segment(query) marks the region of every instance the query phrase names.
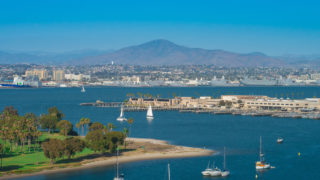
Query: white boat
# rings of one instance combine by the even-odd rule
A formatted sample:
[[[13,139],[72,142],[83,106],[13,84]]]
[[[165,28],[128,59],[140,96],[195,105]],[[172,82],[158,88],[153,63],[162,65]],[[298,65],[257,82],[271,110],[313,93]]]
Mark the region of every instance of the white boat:
[[[116,177],[114,177],[114,180],[124,180],[124,174],[120,174],[119,176],[119,163],[118,158],[119,154],[119,150],[117,147],[117,153],[116,166],[117,164],[116,171]]]
[[[210,172],[210,176],[212,177],[216,177],[221,176],[221,171],[222,173],[221,169],[220,169],[216,167]]]
[[[215,167],[215,168],[211,168],[209,167],[210,163],[210,161],[207,167],[204,171],[200,172],[203,174],[201,175],[215,177],[221,176],[221,172],[222,172],[219,168]],[[213,167],[214,167],[214,163],[213,162]]]
[[[83,85],[81,91],[83,93],[87,91],[85,89]]]
[[[128,120],[124,117],[123,105],[122,107],[121,105],[120,115],[117,119],[117,121],[121,121],[120,122]]]
[[[153,115],[152,108],[150,104],[147,111],[147,116],[146,116],[148,120],[152,120],[154,118]]]
[[[224,146],[224,165],[223,163],[224,168],[222,172],[221,171],[221,176],[224,177],[228,176],[230,173],[231,172],[226,169],[226,149]]]
[[[210,173],[213,169],[208,166],[210,166],[210,162],[209,160],[207,168],[203,171],[201,172],[203,176],[210,176]]]
[[[270,164],[266,163],[264,159],[264,154],[262,152],[262,138],[260,135],[260,150],[259,154],[260,160],[256,162],[256,170],[263,170],[271,168]]]
[[[277,139],[277,143],[281,144],[282,142],[283,144],[284,139],[280,137]]]

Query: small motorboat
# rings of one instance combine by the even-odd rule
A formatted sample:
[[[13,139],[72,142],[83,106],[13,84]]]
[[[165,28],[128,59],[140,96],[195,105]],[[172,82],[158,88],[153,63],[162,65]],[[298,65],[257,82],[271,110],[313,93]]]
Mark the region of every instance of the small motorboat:
[[[277,139],[277,143],[281,144],[282,142],[283,144],[284,139],[280,137]]]

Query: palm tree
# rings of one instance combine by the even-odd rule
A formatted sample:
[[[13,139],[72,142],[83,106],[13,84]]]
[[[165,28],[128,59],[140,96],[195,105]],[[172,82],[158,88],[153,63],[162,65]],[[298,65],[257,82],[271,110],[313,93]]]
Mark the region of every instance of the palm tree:
[[[80,123],[76,123],[76,127],[78,130],[78,136],[80,136],[80,132],[79,132],[81,125]]]
[[[131,127],[134,121],[134,119],[133,118],[129,118],[127,122],[128,122],[129,126],[129,134],[128,138],[130,136],[131,132]]]
[[[85,118],[85,125],[88,133],[88,128],[91,121],[90,118]]]
[[[112,123],[108,123],[107,126],[108,126],[108,130],[110,130],[110,132],[115,128],[117,127]]]
[[[127,138],[128,134],[128,129],[125,127],[124,126],[122,133],[123,131],[123,133]],[[124,140],[125,150],[126,148],[127,142]]]
[[[80,123],[82,131],[82,136],[84,136],[84,130],[85,120],[86,122],[85,118],[81,118],[80,121]]]

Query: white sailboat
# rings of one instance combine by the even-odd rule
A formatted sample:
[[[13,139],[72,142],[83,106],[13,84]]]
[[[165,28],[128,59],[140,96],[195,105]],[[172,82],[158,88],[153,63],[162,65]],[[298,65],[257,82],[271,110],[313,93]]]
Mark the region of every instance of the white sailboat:
[[[117,119],[117,121],[121,121],[120,122],[128,120],[124,117],[123,105],[121,106],[120,115]]]
[[[87,91],[85,89],[83,85],[81,91],[83,93]]]
[[[264,154],[262,152],[262,138],[260,135],[260,150],[259,154],[260,160],[256,162],[256,170],[263,170],[271,168],[270,164],[266,163],[264,159]]]
[[[221,171],[221,176],[224,177],[228,176],[230,173],[231,172],[226,169],[226,149],[224,146],[224,165],[223,163],[224,168],[222,172]]]
[[[214,169],[210,168],[210,162],[209,160],[207,167],[204,171],[201,172],[203,176],[210,176],[210,172]]]
[[[117,153],[116,166],[117,164],[116,171],[116,177],[114,177],[114,180],[124,180],[124,174],[120,174],[119,176],[119,163],[118,158],[119,154],[119,150],[117,147]]]
[[[154,118],[153,115],[152,108],[150,104],[147,111],[147,118],[148,120],[152,120]]]
[[[215,177],[221,176],[221,172],[222,172],[218,167],[214,167],[214,163],[212,164],[212,168],[209,167],[210,163],[210,161],[208,165],[208,166],[205,170],[201,172],[203,174],[201,175]]]

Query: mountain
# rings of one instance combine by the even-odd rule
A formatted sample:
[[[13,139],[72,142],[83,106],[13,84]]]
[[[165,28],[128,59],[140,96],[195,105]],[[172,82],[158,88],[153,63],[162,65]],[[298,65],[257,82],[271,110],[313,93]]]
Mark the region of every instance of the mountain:
[[[185,65],[204,64],[229,67],[274,67],[283,66],[306,67],[319,67],[320,55],[309,55],[305,56],[289,55],[275,57],[269,56],[259,52],[245,53],[238,53],[221,50],[210,50],[199,48],[192,48],[175,44],[175,43],[162,39],[158,39],[138,45],[126,47],[115,51],[107,50],[83,50],[60,53],[36,52],[10,52],[0,51],[0,64],[13,64],[24,63],[60,65],[92,65],[109,64],[113,61],[117,64],[146,65]]]
[[[109,63],[113,61],[118,64],[161,65],[166,65],[207,64],[211,64],[219,66],[237,67],[250,66],[277,66],[286,64],[282,60],[265,55],[261,53],[254,53],[244,54],[236,53],[220,50],[209,50],[198,48],[191,48],[183,46],[178,45],[166,40],[160,39],[158,40],[154,40],[140,45],[127,47],[116,51],[111,53],[96,56],[88,57],[72,62],[79,64],[104,64]]]

